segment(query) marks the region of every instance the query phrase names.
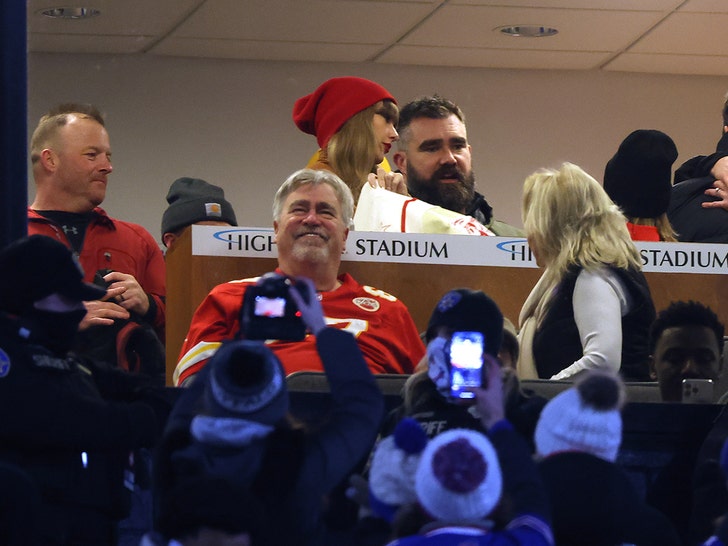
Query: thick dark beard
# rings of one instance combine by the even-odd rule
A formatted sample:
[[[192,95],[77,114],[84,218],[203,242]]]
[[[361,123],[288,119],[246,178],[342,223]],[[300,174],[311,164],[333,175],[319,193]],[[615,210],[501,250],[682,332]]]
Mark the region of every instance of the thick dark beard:
[[[408,160],[407,165],[407,184],[410,195],[416,198],[431,204],[440,206],[446,209],[463,214],[467,213],[474,198],[475,190],[474,174],[473,170],[466,174],[452,166],[445,166],[440,168],[429,178],[422,177]],[[442,184],[440,180],[444,174],[456,172],[460,182],[456,184]]]

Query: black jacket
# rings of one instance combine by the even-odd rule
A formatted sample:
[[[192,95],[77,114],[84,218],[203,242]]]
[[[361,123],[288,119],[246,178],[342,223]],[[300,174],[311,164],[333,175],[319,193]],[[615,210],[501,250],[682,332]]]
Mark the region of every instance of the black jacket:
[[[0,411],[4,417],[0,426],[0,460],[17,465],[28,473],[37,484],[41,495],[44,513],[51,514],[57,509],[66,513],[77,508],[87,515],[98,514],[100,519],[111,520],[122,517],[128,509],[128,492],[124,485],[124,472],[128,467],[130,450],[153,445],[161,429],[153,408],[143,402],[109,401],[102,396],[99,384],[113,386],[114,396],[130,400],[136,396],[136,378],[116,380],[123,372],[108,369],[109,377],[102,377],[107,372],[70,355],[57,355],[41,346],[30,343],[18,335],[18,322],[12,317],[0,315]],[[68,530],[55,528],[53,517],[43,517],[39,522],[43,536],[57,540]]]
[[[576,281],[581,269],[574,267],[568,271],[557,288],[553,300],[541,325],[535,332],[533,342],[533,352],[539,377],[547,379],[556,374],[583,356],[583,349],[574,317],[573,306],[573,295]],[[634,299],[634,307],[622,319],[622,348],[620,373],[626,381],[649,381],[649,372],[647,362],[649,354],[648,343],[648,330],[656,315],[655,309],[645,277],[640,271],[636,271],[611,268],[625,285]]]

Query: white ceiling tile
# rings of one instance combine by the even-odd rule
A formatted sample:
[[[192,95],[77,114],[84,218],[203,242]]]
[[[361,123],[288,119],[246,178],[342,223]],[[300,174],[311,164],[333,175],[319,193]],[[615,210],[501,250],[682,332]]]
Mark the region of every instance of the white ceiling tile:
[[[728,76],[728,56],[663,55],[657,54],[636,54],[628,53],[620,56],[603,68],[608,71],[621,71],[647,73],[685,74],[702,75]]]
[[[450,0],[450,4],[476,5],[487,6],[502,6],[506,5],[510,7],[568,9],[622,10],[635,11],[662,11],[673,10],[682,4],[685,0],[641,0],[637,2],[633,0]]]
[[[378,62],[394,64],[403,64],[445,66],[509,68],[516,69],[591,69],[596,67],[606,60],[605,53],[550,51],[531,51],[484,49],[448,48],[404,46],[395,46],[379,58]]]
[[[712,13],[728,13],[728,3],[724,0],[688,0],[679,8],[678,12],[689,12]]]
[[[429,4],[395,3],[386,5],[386,19],[373,17],[373,3],[359,0],[355,1],[312,0],[308,1],[292,0],[210,0],[174,32],[173,37],[205,37],[259,40],[294,41],[328,43],[340,42],[344,43],[383,44],[393,42],[429,13],[434,7]],[[385,9],[380,5],[375,5],[375,9]]]
[[[86,0],[81,3],[85,7],[97,8],[101,11],[101,15],[83,20],[69,20],[49,18],[38,13],[39,10],[54,6],[74,5],[74,2],[55,1],[51,3],[47,0],[29,0],[28,5],[27,22],[29,33],[108,34],[113,36],[126,35],[157,35],[163,32],[167,32],[205,0]]]
[[[85,21],[51,20],[35,13],[49,6],[48,0],[27,0],[29,51],[114,54],[127,53],[243,59],[348,62],[371,61],[389,63],[531,69],[552,68],[585,70],[600,69],[648,72],[725,75],[728,44],[723,38],[728,23],[728,0],[506,0],[84,0],[84,6],[101,9],[103,15]],[[492,31],[498,26],[528,24],[557,27],[559,34],[549,38],[514,38]]]
[[[657,22],[662,16],[656,12],[611,12],[596,10],[557,10],[464,6],[445,6],[404,39],[402,43],[409,45],[435,45],[455,47],[481,47],[510,49],[598,51],[610,51],[626,46]],[[531,23],[559,29],[558,35],[541,38],[515,38],[493,30],[504,25],[530,25]]]
[[[261,60],[299,61],[362,62],[367,61],[379,51],[379,46],[351,44],[298,43],[293,48],[291,43],[268,41],[222,40],[186,38],[170,38],[155,47],[152,52],[156,54],[171,56],[238,59]]]
[[[665,53],[707,55],[728,55],[728,41],[725,37],[726,28],[728,28],[728,14],[716,14],[678,13],[670,16],[661,24],[631,48],[630,53]]]
[[[153,41],[153,37],[135,36],[110,36],[50,34],[36,34],[29,42],[29,50],[35,52],[87,53],[116,54],[128,54],[139,53],[145,50]]]

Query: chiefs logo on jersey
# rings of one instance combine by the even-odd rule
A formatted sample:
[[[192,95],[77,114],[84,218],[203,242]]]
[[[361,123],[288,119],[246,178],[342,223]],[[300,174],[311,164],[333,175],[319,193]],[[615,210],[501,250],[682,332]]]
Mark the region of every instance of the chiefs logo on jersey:
[[[371,312],[376,312],[380,307],[380,303],[376,299],[365,297],[357,297],[352,300],[354,304],[363,310]]]

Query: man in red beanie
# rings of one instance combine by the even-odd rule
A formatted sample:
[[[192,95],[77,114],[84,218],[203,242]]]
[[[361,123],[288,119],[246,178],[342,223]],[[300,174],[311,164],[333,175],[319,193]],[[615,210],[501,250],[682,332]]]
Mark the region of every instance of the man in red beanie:
[[[354,203],[350,190],[338,176],[330,172],[304,169],[292,174],[279,189],[273,202],[275,239],[278,251],[278,273],[291,277],[306,277],[313,281],[328,325],[348,331],[354,335],[372,373],[411,373],[425,351],[415,324],[405,305],[395,297],[373,287],[360,285],[350,274],[340,274],[339,269],[353,215]],[[258,279],[246,279],[228,282],[215,287],[202,302],[193,316],[173,377],[175,385],[184,385],[202,369],[224,340],[236,337],[241,329],[241,307],[246,289]],[[280,360],[287,374],[302,370],[323,371],[323,365],[318,355],[314,336],[308,335],[301,341],[269,340],[269,346]]]

